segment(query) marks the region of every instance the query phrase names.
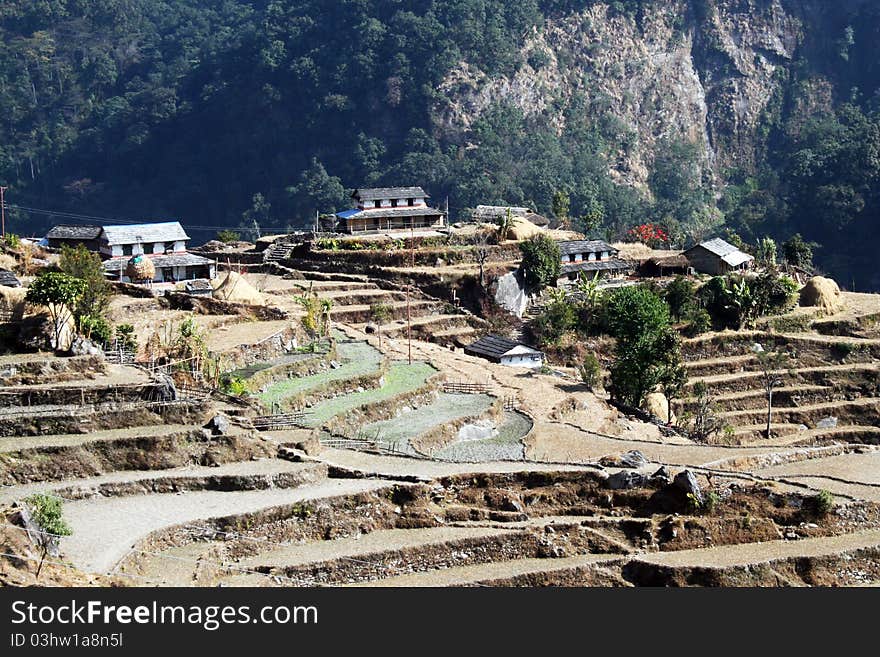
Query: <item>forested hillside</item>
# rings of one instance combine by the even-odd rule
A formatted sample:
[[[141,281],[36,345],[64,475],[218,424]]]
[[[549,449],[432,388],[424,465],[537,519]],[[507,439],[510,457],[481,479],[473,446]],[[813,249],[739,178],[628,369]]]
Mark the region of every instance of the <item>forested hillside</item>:
[[[217,227],[259,224],[266,231],[307,224],[316,212],[348,207],[346,188],[377,184],[421,184],[455,215],[479,203],[530,204],[545,214],[570,214],[575,225],[614,238],[645,219],[662,222],[682,245],[728,226],[750,243],[765,235],[784,238],[796,231],[820,245],[816,261],[848,287],[880,289],[876,268],[880,163],[880,62],[873,51],[880,35],[880,9],[870,0],[674,0],[668,2],[571,0],[307,0],[296,1],[190,0],[5,0],[0,6],[0,184],[9,185],[8,202],[16,206],[116,218],[181,218],[197,240],[211,237]],[[56,218],[16,208],[10,222],[18,233],[37,233]]]

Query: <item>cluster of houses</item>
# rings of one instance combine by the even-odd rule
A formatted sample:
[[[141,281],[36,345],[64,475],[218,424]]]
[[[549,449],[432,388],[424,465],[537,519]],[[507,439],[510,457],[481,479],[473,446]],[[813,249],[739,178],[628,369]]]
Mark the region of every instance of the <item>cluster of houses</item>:
[[[98,226],[57,225],[46,234],[45,243],[52,248],[81,245],[99,254],[108,277],[123,282],[175,283],[184,282],[194,292],[216,276],[216,262],[188,251],[189,237],[180,222],[169,222]],[[560,240],[561,274],[556,285],[566,286],[577,280],[582,274],[603,279],[624,279],[639,269],[640,275],[663,276],[696,272],[717,275],[750,268],[754,258],[721,239],[715,238],[698,244],[680,254],[654,257],[638,264],[621,257],[620,251],[604,240]],[[439,229],[447,227],[447,212],[428,205],[429,196],[420,186],[406,187],[356,189],[351,196],[356,207],[322,219],[322,229],[343,234],[352,234]],[[496,335],[487,335],[465,348],[466,352],[504,365],[537,368],[543,366],[543,353],[527,346]],[[496,221],[506,215],[516,217],[543,228],[550,227],[551,221],[527,208],[479,205],[471,214],[474,221]],[[149,258],[151,281],[131,281],[133,265]]]
[[[175,283],[200,279],[213,279],[216,275],[216,261],[188,252],[187,246],[190,239],[179,221],[126,225],[90,226],[57,225],[48,232],[45,239],[48,247],[59,248],[64,245],[72,246],[83,245],[88,249],[99,254],[108,277],[123,282],[131,282],[128,266],[132,259],[149,258],[154,274],[151,283]]]

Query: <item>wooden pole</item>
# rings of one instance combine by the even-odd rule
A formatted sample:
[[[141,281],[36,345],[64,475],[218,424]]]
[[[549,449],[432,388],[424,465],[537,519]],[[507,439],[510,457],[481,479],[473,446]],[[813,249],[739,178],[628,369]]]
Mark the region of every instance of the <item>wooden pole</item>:
[[[5,229],[5,199],[4,195],[8,188],[4,186],[0,186],[0,225],[2,225],[2,237],[5,241],[6,234]]]

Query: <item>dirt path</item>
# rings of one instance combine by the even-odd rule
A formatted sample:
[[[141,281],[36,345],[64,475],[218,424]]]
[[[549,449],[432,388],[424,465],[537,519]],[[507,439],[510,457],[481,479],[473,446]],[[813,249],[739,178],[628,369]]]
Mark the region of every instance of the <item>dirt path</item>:
[[[238,492],[203,491],[186,493],[82,500],[65,504],[65,516],[74,533],[62,541],[62,551],[71,563],[88,572],[107,572],[122,558],[133,545],[154,531],[175,525],[195,523],[211,518],[242,514],[309,500],[329,498],[376,490],[386,486],[388,482],[364,480],[325,480],[319,483],[294,489],[278,489]]]
[[[195,428],[190,425],[180,425],[169,424],[165,425],[147,425],[127,428],[95,431],[81,434],[61,434],[34,436],[27,436],[5,437],[0,438],[0,453],[6,453],[29,449],[74,446],[95,442],[110,441],[128,438],[155,437],[191,431]],[[233,434],[237,428],[233,427]]]

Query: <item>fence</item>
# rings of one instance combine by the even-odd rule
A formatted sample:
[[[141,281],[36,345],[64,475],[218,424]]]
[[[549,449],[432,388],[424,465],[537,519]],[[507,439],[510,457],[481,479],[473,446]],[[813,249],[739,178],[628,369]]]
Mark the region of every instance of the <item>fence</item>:
[[[449,393],[478,394],[488,394],[490,390],[489,386],[485,384],[472,383],[466,382],[445,382],[443,386],[444,392]]]
[[[274,415],[257,416],[251,419],[254,428],[260,431],[266,431],[281,430],[301,426],[307,415],[306,411],[297,411],[293,412],[272,414]]]

